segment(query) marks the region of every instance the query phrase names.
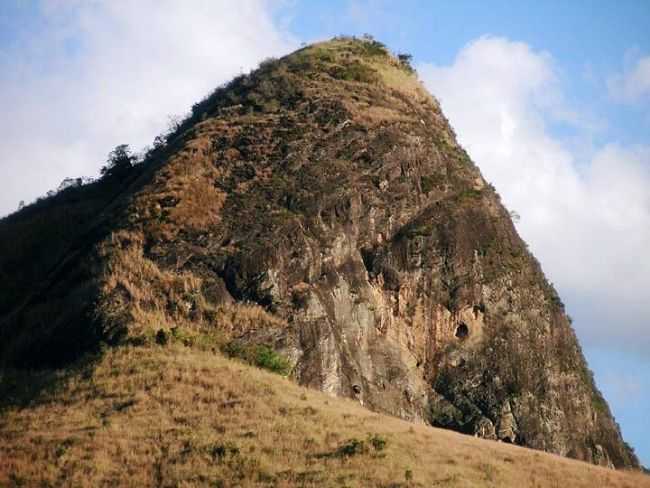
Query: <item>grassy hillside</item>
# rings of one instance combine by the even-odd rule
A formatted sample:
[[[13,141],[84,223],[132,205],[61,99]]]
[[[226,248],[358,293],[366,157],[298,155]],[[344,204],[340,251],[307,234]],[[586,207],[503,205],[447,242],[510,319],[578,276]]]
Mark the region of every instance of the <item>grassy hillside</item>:
[[[127,346],[111,349],[102,355],[81,361],[63,373],[46,372],[5,374],[0,383],[0,486],[146,486],[185,487],[275,486],[488,487],[547,488],[566,487],[650,487],[650,478],[639,473],[615,471],[507,444],[487,441],[372,413],[354,401],[335,398],[298,386],[283,377],[228,359],[216,352],[183,346],[180,341],[171,340],[165,345]]]

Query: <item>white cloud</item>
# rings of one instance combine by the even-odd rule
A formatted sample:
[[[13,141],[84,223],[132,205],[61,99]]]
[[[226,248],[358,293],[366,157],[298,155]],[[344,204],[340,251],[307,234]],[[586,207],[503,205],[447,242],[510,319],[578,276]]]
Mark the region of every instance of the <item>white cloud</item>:
[[[69,2],[53,0],[42,3],[39,11],[44,27],[37,37],[21,41],[0,56],[0,106],[3,112],[0,122],[3,143],[0,147],[0,177],[3,187],[0,197],[0,215],[16,210],[19,200],[29,201],[55,187],[66,176],[95,175],[110,150],[119,143],[128,143],[137,149],[151,142],[154,136],[165,129],[168,116],[185,112],[211,90],[240,72],[249,70],[265,57],[283,54],[298,44],[274,25],[272,5],[264,0],[218,1],[196,0],[179,2],[168,0]]]
[[[508,208],[516,210],[521,216],[518,229],[542,264],[546,273],[567,299],[570,313],[577,317],[576,326],[582,338],[588,343],[616,343],[620,346],[650,347],[650,326],[645,309],[650,290],[650,165],[650,147],[627,147],[611,144],[595,149],[588,161],[581,161],[576,149],[569,147],[549,129],[548,121],[572,112],[563,99],[553,60],[548,54],[535,51],[526,45],[500,38],[481,38],[465,46],[450,66],[422,65],[419,70],[425,84],[440,100],[443,109],[457,132],[459,140],[479,166],[487,179],[494,183]],[[580,129],[580,115],[573,119]]]
[[[638,59],[634,65],[625,69],[623,73],[613,76],[609,79],[607,84],[610,95],[614,100],[623,102],[632,103],[646,97],[650,97],[650,56],[646,56]]]

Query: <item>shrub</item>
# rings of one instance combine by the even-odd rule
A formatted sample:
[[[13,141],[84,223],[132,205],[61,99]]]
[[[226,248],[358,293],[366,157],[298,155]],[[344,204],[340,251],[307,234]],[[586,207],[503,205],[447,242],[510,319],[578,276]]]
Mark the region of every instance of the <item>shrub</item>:
[[[403,53],[399,53],[397,56],[400,63],[400,66],[405,70],[411,73],[415,71],[411,64],[412,60],[412,56],[411,54]]]
[[[173,327],[171,330],[171,334],[174,340],[181,342],[184,346],[189,346],[193,345],[193,340],[194,338],[189,335],[186,330],[182,329],[178,327]]]
[[[208,449],[211,456],[215,461],[220,461],[224,459],[228,456],[239,456],[240,452],[239,448],[233,444],[229,443],[224,444],[216,444],[212,446]]]
[[[290,373],[292,368],[291,363],[286,357],[278,353],[270,346],[263,344],[243,344],[237,341],[232,341],[224,347],[224,351],[229,357],[241,359],[255,366],[281,375],[286,376]]]
[[[422,176],[420,180],[422,192],[426,194],[430,193],[433,190],[437,187],[443,182],[443,177],[442,179],[441,175],[434,174],[430,175],[426,175]]]
[[[382,43],[376,40],[368,35],[369,36],[364,36],[362,46],[363,50],[363,54],[370,56],[385,56],[388,52],[386,46]]]
[[[168,335],[163,329],[159,329],[157,332],[155,337],[156,343],[163,346],[167,344],[169,340]]]
[[[103,177],[114,177],[121,179],[128,175],[137,159],[137,157],[132,154],[128,144],[122,144],[117,146],[114,150],[110,152],[107,158],[106,165],[102,167],[100,172]]]
[[[367,83],[375,83],[379,79],[376,71],[368,66],[358,62],[353,62],[342,66],[333,66],[329,72],[332,77],[337,79]]]
[[[482,194],[481,190],[477,190],[472,188],[468,188],[463,190],[458,194],[458,199],[461,200],[473,200],[481,198]]]
[[[325,68],[323,67],[335,61],[335,56],[330,52],[321,48],[316,47],[312,47],[305,50],[299,51],[289,56],[287,60],[287,67],[290,72],[299,73],[304,73],[308,71]]]
[[[387,444],[387,440],[384,438],[376,434],[372,435],[369,435],[368,440],[374,449],[376,451],[380,452],[384,450]]]
[[[592,394],[592,402],[593,408],[601,414],[605,415],[609,412],[609,408],[606,402],[602,396],[599,392],[594,391]]]
[[[271,70],[274,64],[276,64],[279,60],[275,57],[268,57],[261,61],[259,65],[259,69],[265,71]]]
[[[365,442],[361,440],[353,438],[349,440],[338,448],[335,454],[340,457],[351,457],[357,455],[368,453],[368,449]]]
[[[354,438],[350,439],[340,446],[332,453],[325,455],[328,457],[333,457],[346,458],[358,455],[369,454],[370,446],[375,452],[380,452],[384,450],[387,444],[386,439],[378,435],[374,434],[373,435],[369,434],[366,441]]]
[[[255,347],[255,351],[254,364],[259,367],[265,369],[284,375],[288,375],[291,370],[291,365],[287,358],[279,354],[269,347],[264,345]]]

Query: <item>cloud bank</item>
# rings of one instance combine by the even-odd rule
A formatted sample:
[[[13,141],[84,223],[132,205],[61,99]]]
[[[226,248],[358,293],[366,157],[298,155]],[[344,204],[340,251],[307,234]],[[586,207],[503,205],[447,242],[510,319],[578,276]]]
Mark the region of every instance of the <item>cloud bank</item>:
[[[640,58],[631,66],[626,69],[621,73],[610,77],[607,84],[610,96],[617,101],[627,103],[633,103],[645,98],[650,99],[650,56]]]
[[[134,2],[101,1],[90,2],[46,1],[38,5],[39,36],[20,37],[10,49],[0,53],[0,105],[3,109],[0,127],[4,142],[0,147],[0,180],[3,184],[0,200],[0,216],[15,210],[20,200],[31,201],[58,185],[65,176],[96,175],[108,152],[119,143],[127,143],[138,150],[165,129],[170,115],[182,114],[211,90],[241,72],[251,69],[266,57],[282,54],[296,48],[297,42],[275,25],[271,5],[263,0],[241,0],[235,5],[228,0],[204,1],[141,0]]]
[[[532,50],[528,45],[501,38],[485,37],[471,43],[461,50],[451,66],[419,65],[421,77],[432,93],[437,96],[461,143],[480,167],[485,177],[495,185],[507,207],[521,214],[518,230],[541,262],[547,275],[558,287],[576,321],[575,326],[586,345],[608,344],[647,353],[650,343],[650,324],[647,320],[646,304],[650,291],[650,259],[646,259],[650,244],[650,146],[625,147],[617,144],[609,144],[592,150],[587,159],[549,129],[554,122],[572,123],[576,130],[590,131],[590,127],[564,101],[554,62],[549,54]]]

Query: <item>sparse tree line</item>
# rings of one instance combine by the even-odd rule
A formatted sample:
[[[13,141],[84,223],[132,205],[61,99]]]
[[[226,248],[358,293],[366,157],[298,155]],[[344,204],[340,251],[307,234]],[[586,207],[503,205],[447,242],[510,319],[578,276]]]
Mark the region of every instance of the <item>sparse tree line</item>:
[[[122,180],[127,176],[136,164],[144,161],[144,157],[133,154],[130,149],[128,144],[120,144],[110,152],[106,161],[100,172],[100,178],[86,177],[65,177],[58,186],[54,189],[47,191],[45,195],[37,198],[34,203],[40,203],[53,198],[61,194],[93,184],[106,179],[117,179]],[[18,212],[28,206],[22,199],[18,206]]]
[[[171,140],[179,133],[181,128],[186,125],[188,120],[192,118],[192,112],[184,117],[178,116],[169,116],[167,130],[155,137],[152,146],[145,146],[141,152],[135,152],[131,149],[129,144],[120,144],[108,153],[106,160],[101,168],[99,177],[65,177],[55,189],[50,190],[44,195],[36,199],[33,203],[43,203],[61,194],[80,189],[96,183],[108,181],[121,182],[127,179],[135,168],[150,160],[158,151],[166,147]],[[19,212],[29,205],[22,199],[18,206],[17,211]]]
[[[66,177],[57,188],[49,191],[43,196],[36,199],[35,203],[42,203],[63,193],[105,181],[124,182],[136,167],[152,159],[180,134],[205,117],[210,111],[239,103],[250,103],[257,108],[265,105],[254,97],[270,98],[274,102],[297,96],[295,90],[282,74],[274,73],[266,83],[261,83],[261,88],[264,93],[248,93],[252,82],[251,73],[240,75],[218,87],[198,102],[194,104],[189,112],[183,116],[169,116],[167,130],[154,138],[153,145],[144,147],[140,153],[134,153],[128,144],[119,144],[109,153],[105,162],[101,168],[99,178],[85,177]],[[376,52],[388,53],[387,47],[368,34],[364,34],[360,39],[367,45],[366,49],[371,53]],[[402,66],[409,72],[415,72],[411,64],[412,58],[411,54],[397,53],[397,58]],[[273,70],[274,57],[261,62],[259,67],[263,75]],[[17,211],[23,210],[27,206],[24,201],[20,201]]]

